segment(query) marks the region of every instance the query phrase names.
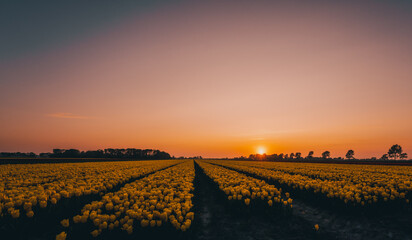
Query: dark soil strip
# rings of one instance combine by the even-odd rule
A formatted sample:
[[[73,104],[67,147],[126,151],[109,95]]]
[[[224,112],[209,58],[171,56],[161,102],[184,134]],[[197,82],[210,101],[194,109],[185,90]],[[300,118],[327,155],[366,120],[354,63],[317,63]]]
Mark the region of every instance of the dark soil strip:
[[[412,239],[412,228],[409,227],[412,220],[412,215],[410,209],[406,209],[401,213],[398,208],[391,212],[389,208],[382,212],[358,212],[353,208],[340,208],[341,205],[336,204],[336,209],[331,209],[329,204],[322,208],[323,203],[328,200],[321,197],[317,197],[316,194],[308,193],[303,190],[289,188],[276,181],[271,180],[252,174],[216,164],[218,166],[224,167],[267,182],[290,192],[293,199],[293,214],[303,218],[310,222],[319,224],[320,227],[326,229],[326,231],[341,239],[356,240],[366,240],[371,239],[375,240],[386,239],[400,239],[405,240]]]
[[[60,223],[61,220],[69,218],[71,221],[73,216],[79,214],[84,205],[101,199],[101,196],[109,192],[115,192],[120,190],[125,184],[133,182],[156,172],[175,166],[176,164],[169,166],[133,179],[118,184],[109,190],[98,194],[85,195],[78,197],[72,197],[67,199],[63,198],[55,205],[53,205],[48,201],[48,205],[45,209],[41,209],[39,206],[32,208],[35,213],[34,218],[27,218],[25,215],[25,211],[20,211],[20,218],[16,219],[11,218],[8,214],[0,218],[0,235],[2,240],[17,239],[25,240],[32,239],[55,239],[55,235],[65,230]]]
[[[224,240],[229,239],[243,240],[250,239],[282,239],[286,240],[299,239],[333,239],[321,232],[316,232],[311,224],[300,218],[283,212],[269,211],[269,206],[261,207],[246,206],[242,203],[234,201],[229,201],[224,194],[212,180],[206,176],[202,169],[195,163],[196,176],[195,181],[195,196],[194,200],[195,212],[195,219],[192,232],[196,233],[192,239],[220,239]]]

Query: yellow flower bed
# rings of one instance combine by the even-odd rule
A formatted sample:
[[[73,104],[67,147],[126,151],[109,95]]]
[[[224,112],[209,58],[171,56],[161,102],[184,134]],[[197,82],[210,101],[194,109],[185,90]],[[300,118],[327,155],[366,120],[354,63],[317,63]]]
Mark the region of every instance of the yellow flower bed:
[[[55,204],[63,198],[94,194],[109,190],[118,184],[123,183],[129,180],[180,162],[176,160],[170,160],[166,161],[141,161],[119,162],[68,163],[56,164],[34,164],[0,165],[0,215],[9,214],[14,218],[18,218],[24,214],[31,219],[35,214],[33,209],[36,205],[45,208],[50,204]]]
[[[131,234],[136,223],[142,227],[159,227],[166,223],[170,223],[178,230],[185,231],[189,228],[194,217],[194,213],[190,211],[193,205],[192,202],[193,181],[195,176],[193,161],[185,161],[185,162],[164,170],[156,172],[144,178],[125,185],[119,191],[105,194],[100,201],[95,201],[84,206],[79,215],[74,216],[72,220],[75,224],[91,222],[97,228],[91,232],[92,237],[97,237],[105,230],[112,230],[115,228],[120,228]]]
[[[251,200],[258,199],[266,201],[270,207],[275,203],[281,204],[288,207],[292,207],[292,200],[289,195],[289,193],[285,193],[286,198],[282,198],[282,191],[274,186],[267,183],[265,181],[250,177],[232,170],[207,163],[207,161],[196,161],[199,165],[209,177],[218,184],[220,189],[227,195],[229,200],[236,200],[243,201],[247,205],[249,205]]]
[[[356,165],[330,164],[295,163],[232,161],[212,161],[215,163],[262,177],[266,179],[274,180],[294,188],[323,194],[329,198],[339,199],[348,204],[359,205],[371,204],[379,202],[386,202],[396,200],[402,200],[409,203],[408,194],[412,189],[412,168],[403,166]]]

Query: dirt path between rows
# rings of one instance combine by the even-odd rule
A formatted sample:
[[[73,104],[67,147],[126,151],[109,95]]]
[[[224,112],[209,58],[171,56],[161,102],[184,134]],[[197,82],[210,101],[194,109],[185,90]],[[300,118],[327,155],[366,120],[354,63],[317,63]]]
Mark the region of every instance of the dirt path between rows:
[[[309,223],[299,218],[293,216],[280,214],[279,215],[267,214],[261,211],[262,209],[257,210],[245,211],[245,209],[233,209],[225,203],[230,201],[222,197],[221,192],[213,182],[203,172],[200,167],[196,164],[195,193],[194,203],[195,215],[195,222],[192,230],[195,234],[192,239],[206,240],[211,239],[217,240],[222,239],[231,239],[242,240],[257,239],[261,240],[282,239],[286,240],[299,239],[332,239],[322,234],[314,231],[313,226]]]

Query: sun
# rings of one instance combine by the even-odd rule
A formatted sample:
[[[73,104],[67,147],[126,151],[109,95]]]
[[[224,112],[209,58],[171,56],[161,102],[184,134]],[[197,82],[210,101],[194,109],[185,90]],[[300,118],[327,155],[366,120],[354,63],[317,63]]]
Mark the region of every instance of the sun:
[[[257,153],[262,155],[266,153],[266,148],[262,146],[259,146],[257,149]]]

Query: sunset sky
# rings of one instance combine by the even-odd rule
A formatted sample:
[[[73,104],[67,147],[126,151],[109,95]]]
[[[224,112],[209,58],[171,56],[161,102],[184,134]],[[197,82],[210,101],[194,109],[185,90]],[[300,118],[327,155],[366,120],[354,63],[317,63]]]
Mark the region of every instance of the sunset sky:
[[[348,149],[353,149],[356,157],[381,157],[392,144],[400,144],[408,154],[412,155],[412,1],[154,1],[12,1],[0,3],[0,151],[47,152],[55,148],[100,149],[111,147],[155,148],[166,151],[175,156],[232,157],[257,153],[263,147],[267,153],[281,153],[302,152],[303,157],[312,149],[318,157],[324,150],[329,150],[332,157],[344,156]]]

